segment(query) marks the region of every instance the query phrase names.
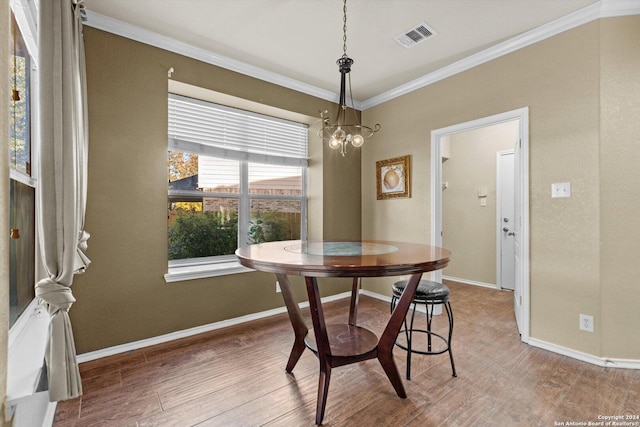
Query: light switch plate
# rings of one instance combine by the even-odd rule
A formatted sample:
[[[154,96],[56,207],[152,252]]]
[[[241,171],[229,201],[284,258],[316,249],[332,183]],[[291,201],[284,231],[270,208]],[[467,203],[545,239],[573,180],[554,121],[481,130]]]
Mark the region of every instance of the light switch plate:
[[[571,182],[565,182],[563,183],[552,183],[552,189],[551,193],[552,198],[566,198],[571,197]]]

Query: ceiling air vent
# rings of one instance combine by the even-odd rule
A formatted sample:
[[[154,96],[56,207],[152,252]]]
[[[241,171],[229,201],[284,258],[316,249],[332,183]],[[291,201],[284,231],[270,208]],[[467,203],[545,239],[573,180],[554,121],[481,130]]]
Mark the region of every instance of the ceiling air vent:
[[[430,27],[425,23],[423,22],[395,37],[396,41],[405,48],[409,48],[414,46],[438,34]]]

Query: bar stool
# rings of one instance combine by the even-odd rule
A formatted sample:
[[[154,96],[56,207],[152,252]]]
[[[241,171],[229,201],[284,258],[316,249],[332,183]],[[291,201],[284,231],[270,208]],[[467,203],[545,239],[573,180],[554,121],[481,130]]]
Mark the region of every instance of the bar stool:
[[[427,355],[433,355],[442,354],[448,351],[450,359],[453,377],[457,376],[454,362],[451,350],[451,343],[454,320],[451,305],[449,299],[450,291],[448,287],[441,283],[425,280],[421,280],[417,288],[415,296],[413,300],[413,308],[411,316],[410,326],[408,328],[406,317],[404,320],[404,329],[407,345],[405,346],[396,341],[395,345],[407,351],[407,359],[406,378],[410,381],[411,357],[412,353]],[[447,314],[449,326],[447,337],[432,331],[433,310],[436,305],[443,305]],[[414,329],[413,325],[417,304],[425,304],[427,325],[426,329]],[[398,301],[408,282],[407,279],[393,283],[392,288],[393,294],[391,304],[391,311],[392,313]],[[425,333],[427,340],[427,351],[412,348],[412,340],[414,332]],[[444,349],[435,349],[432,345],[432,337],[438,338],[445,344]]]

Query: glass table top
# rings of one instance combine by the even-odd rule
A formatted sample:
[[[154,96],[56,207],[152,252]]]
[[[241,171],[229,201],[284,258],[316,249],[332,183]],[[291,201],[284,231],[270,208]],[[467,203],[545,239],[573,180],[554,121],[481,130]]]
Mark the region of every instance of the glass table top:
[[[293,253],[326,256],[356,256],[379,255],[386,254],[398,251],[396,246],[386,244],[367,242],[303,242],[284,247],[284,250]]]

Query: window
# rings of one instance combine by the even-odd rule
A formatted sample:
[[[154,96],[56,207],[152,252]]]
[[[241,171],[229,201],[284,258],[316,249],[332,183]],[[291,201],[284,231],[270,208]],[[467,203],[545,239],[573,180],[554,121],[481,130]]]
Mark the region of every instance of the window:
[[[9,83],[11,92],[9,115],[10,210],[10,292],[9,305],[10,311],[9,324],[11,328],[35,297],[35,181],[32,175],[32,147],[31,80],[32,76],[31,67],[32,61],[22,34],[15,17],[12,12],[11,20],[10,79]]]
[[[169,94],[168,204],[168,253],[170,276],[173,268],[221,264],[234,268],[238,267],[234,253],[239,246],[267,241],[301,239],[306,238],[306,205],[307,126],[305,125],[181,96]]]
[[[9,315],[7,389],[7,407],[10,413],[16,411],[36,413],[42,409],[31,398],[41,375],[50,321],[48,315],[35,298],[37,233],[35,220],[36,204],[38,148],[37,117],[37,77],[36,68],[38,53],[36,24],[38,2],[34,0],[11,0],[10,42],[9,57],[9,87],[8,114],[9,140],[2,143],[8,144],[10,185],[9,200],[10,233],[9,240]]]

